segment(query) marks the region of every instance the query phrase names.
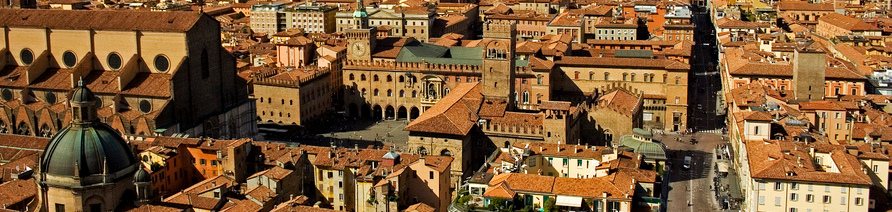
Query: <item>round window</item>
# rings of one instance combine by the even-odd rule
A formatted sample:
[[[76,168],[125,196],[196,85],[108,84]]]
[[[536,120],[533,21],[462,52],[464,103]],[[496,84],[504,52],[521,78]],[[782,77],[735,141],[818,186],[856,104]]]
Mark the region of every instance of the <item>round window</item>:
[[[122,59],[120,55],[116,53],[111,53],[108,55],[107,62],[109,67],[114,70],[120,69],[122,65]]]
[[[51,105],[56,103],[57,99],[56,100],[56,95],[52,92],[46,92],[45,95],[45,101],[49,104]]]
[[[147,113],[151,111],[152,107],[151,103],[149,101],[145,100],[141,100],[139,104],[140,111]]]
[[[21,60],[24,65],[30,65],[32,62],[33,64],[34,56],[33,52],[29,49],[23,49],[20,54],[20,58]]]
[[[159,55],[154,58],[154,63],[155,67],[158,72],[166,72],[169,68],[169,62],[168,58],[162,55]]]
[[[0,99],[1,97],[4,101],[8,101],[12,100],[13,96],[13,94],[11,90],[5,88],[0,91]]]
[[[70,68],[75,66],[77,62],[77,57],[74,53],[70,51],[67,51],[63,53],[63,61],[64,65]]]

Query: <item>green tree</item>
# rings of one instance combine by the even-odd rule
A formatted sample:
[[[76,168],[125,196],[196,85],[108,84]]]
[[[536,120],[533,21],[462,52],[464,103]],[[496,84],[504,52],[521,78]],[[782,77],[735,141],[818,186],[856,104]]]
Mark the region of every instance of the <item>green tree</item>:
[[[497,197],[490,199],[490,203],[487,207],[486,206],[487,210],[496,211],[500,211],[506,209],[507,204],[507,200],[504,198]]]
[[[555,199],[557,198],[549,198],[545,203],[543,208],[544,212],[556,212],[558,211],[556,206],[555,205]]]

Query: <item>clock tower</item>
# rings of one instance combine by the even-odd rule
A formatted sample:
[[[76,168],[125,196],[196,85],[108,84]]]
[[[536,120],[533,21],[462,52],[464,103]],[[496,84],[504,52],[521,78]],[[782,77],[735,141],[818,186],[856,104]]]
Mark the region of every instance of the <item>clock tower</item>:
[[[353,21],[354,27],[344,30],[347,38],[347,60],[357,60],[368,61],[372,60],[372,54],[376,46],[376,36],[377,32],[375,27],[369,27],[368,13],[366,12],[363,0],[357,0],[357,7],[353,13]]]
[[[483,60],[482,69],[483,87],[482,92],[486,101],[494,101],[498,103],[506,103],[509,108],[513,108],[515,101],[515,82],[514,78],[515,72],[515,58],[514,54],[516,39],[515,23],[498,23],[488,22],[484,23],[483,48]]]

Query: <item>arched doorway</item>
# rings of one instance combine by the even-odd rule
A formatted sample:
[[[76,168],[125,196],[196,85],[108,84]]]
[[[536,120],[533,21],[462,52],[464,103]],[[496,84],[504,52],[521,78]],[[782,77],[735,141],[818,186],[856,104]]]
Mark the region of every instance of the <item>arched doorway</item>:
[[[356,104],[352,103],[348,105],[348,112],[350,116],[355,117],[360,117],[360,114],[358,114],[358,108]]]
[[[409,118],[414,120],[415,119],[420,115],[419,109],[416,107],[412,107],[410,111]]]
[[[400,106],[397,112],[397,118],[400,119],[406,119],[408,115],[406,108],[402,106]]]
[[[396,115],[393,106],[388,105],[385,110],[385,119],[395,119]]]
[[[380,105],[375,105],[372,110],[371,118],[372,116],[375,119],[382,119],[382,109]]]
[[[427,155],[428,153],[427,149],[423,147],[419,147],[418,150],[418,152],[417,153],[421,155]]]
[[[364,104],[360,113],[361,113],[360,117],[363,118],[368,118],[372,117],[372,113],[370,105],[366,104]]]

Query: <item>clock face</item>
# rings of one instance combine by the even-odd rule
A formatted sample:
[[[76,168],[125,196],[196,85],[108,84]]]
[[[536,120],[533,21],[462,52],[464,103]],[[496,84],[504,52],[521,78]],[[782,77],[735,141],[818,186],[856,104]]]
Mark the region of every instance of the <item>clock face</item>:
[[[361,43],[354,43],[352,46],[352,50],[354,55],[358,56],[365,55],[365,54],[367,50],[366,46]]]

